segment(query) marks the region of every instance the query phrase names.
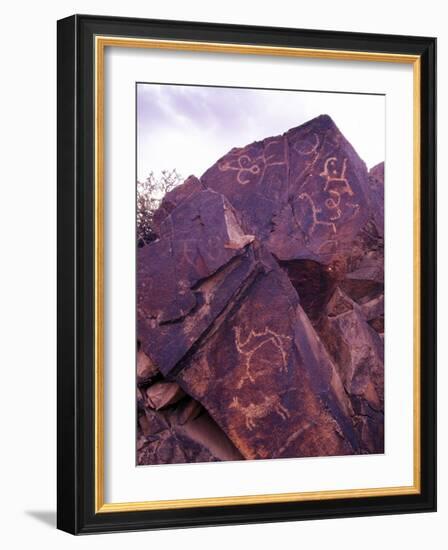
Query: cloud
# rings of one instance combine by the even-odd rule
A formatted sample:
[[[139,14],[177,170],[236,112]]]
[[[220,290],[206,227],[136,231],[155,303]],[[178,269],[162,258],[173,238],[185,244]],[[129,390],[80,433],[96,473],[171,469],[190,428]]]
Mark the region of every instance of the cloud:
[[[199,176],[211,165],[233,147],[242,146],[253,141],[280,134],[323,113],[329,114],[369,167],[384,160],[385,112],[383,96],[375,96],[312,92],[264,90],[233,88],[147,84],[139,84],[137,90],[137,125],[138,131],[137,154],[137,169],[139,178],[144,178],[152,171],[158,174],[161,170],[176,168],[185,178],[192,173]]]

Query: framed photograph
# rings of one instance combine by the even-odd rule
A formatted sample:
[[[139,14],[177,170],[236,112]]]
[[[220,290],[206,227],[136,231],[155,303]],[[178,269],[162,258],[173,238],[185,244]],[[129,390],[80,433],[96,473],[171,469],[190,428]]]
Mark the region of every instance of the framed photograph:
[[[72,534],[435,511],[436,507],[436,416],[435,77],[436,40],[431,38],[74,15],[58,22],[58,527]]]

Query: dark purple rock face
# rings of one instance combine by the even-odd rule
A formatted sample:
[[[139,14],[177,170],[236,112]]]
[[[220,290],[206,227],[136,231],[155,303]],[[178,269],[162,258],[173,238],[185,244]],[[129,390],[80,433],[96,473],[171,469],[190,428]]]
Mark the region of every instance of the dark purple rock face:
[[[382,162],[372,168],[369,172],[369,186],[370,190],[369,197],[371,204],[371,209],[378,234],[383,237],[384,235],[384,162]]]
[[[301,307],[297,295],[284,272],[279,267],[266,263],[264,269],[228,312],[219,327],[203,341],[202,345],[178,374],[177,379],[186,392],[203,404],[246,459],[351,454],[360,446],[351,424],[345,421],[350,406],[330,357]]]
[[[168,375],[171,371],[213,322],[222,309],[251,274],[255,266],[252,249],[246,249],[246,245],[253,241],[254,237],[243,233],[230,203],[220,194],[211,190],[205,190],[189,196],[160,224],[160,239],[138,250],[137,275],[138,291],[137,295],[138,333],[143,350],[162,374]]]
[[[384,164],[376,165],[370,172],[328,115],[323,115],[287,132],[231,151],[207,170],[200,180],[193,176],[165,196],[153,219],[157,239],[137,250],[137,331],[139,350],[137,365],[138,405],[138,464],[148,464],[341,455],[384,452]]]
[[[225,195],[241,215],[247,230],[266,242],[269,249],[279,260],[310,259],[329,263],[336,254],[346,251],[354,237],[367,220],[369,213],[369,182],[367,169],[353,148],[340,132],[329,116],[323,115],[297,128],[290,130],[283,135],[257,142],[240,149],[234,149],[206,171],[200,180],[204,185]]]

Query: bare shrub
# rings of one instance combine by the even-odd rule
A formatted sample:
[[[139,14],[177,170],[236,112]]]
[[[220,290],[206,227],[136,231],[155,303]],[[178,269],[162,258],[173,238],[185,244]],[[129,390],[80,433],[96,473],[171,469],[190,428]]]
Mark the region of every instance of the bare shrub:
[[[163,170],[158,178],[152,171],[144,182],[137,181],[137,209],[136,213],[137,217],[137,243],[139,247],[143,246],[154,240],[157,236],[154,230],[153,223],[154,214],[166,194],[183,181],[182,176],[175,169],[171,170]]]

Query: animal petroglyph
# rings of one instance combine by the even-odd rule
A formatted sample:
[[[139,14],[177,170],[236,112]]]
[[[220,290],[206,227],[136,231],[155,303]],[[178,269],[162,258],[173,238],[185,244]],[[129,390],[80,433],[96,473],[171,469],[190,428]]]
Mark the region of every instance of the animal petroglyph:
[[[245,424],[247,429],[251,431],[255,428],[258,421],[273,412],[279,415],[283,420],[287,420],[291,416],[287,408],[283,406],[278,395],[272,395],[270,396],[266,396],[261,403],[251,403],[248,405],[242,405],[238,398],[239,397],[234,397],[229,407],[237,409],[245,415]]]
[[[241,337],[241,327],[235,327],[235,344],[239,353],[242,357],[246,375],[241,378],[237,388],[241,388],[247,379],[253,384],[258,376],[254,372],[257,366],[253,360],[253,355],[265,345],[272,344],[279,354],[281,359],[280,364],[280,370],[287,373],[287,364],[288,354],[284,347],[291,341],[291,337],[280,335],[268,328],[261,332],[251,330],[249,334],[246,338]],[[259,367],[258,371],[261,375],[261,370]]]

